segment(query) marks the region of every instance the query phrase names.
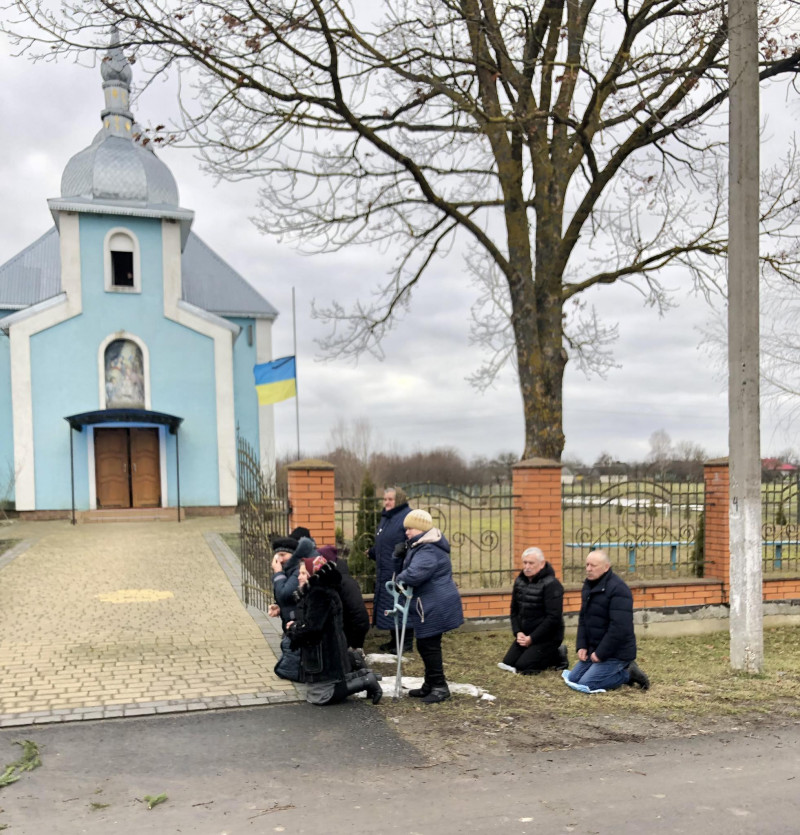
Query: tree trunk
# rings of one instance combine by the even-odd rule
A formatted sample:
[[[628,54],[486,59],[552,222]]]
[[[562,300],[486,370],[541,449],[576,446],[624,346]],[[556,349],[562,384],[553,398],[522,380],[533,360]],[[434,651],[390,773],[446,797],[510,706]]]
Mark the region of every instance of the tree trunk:
[[[540,266],[538,253],[535,279],[531,275],[527,281],[510,282],[512,309],[512,322],[515,334],[520,385],[525,423],[525,442],[523,458],[541,457],[560,461],[564,446],[562,385],[567,356],[563,347],[562,322],[562,303],[558,268],[547,270]],[[553,254],[552,259],[544,258],[545,263],[555,264],[554,240],[550,235],[551,245],[547,247]]]
[[[566,357],[562,346],[561,331],[554,331],[550,328],[539,334],[522,317],[515,326],[520,388],[522,397],[525,426],[525,442],[523,458],[541,457],[560,461],[564,446],[562,386]],[[560,303],[554,298],[551,305],[558,310],[558,317],[560,326]]]

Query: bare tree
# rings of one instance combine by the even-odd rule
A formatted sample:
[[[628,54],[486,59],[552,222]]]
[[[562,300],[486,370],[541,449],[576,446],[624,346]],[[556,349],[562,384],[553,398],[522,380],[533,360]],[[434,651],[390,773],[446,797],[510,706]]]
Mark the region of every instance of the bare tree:
[[[664,429],[659,429],[652,433],[649,439],[650,448],[650,452],[647,460],[654,472],[663,477],[666,469],[673,455],[672,441],[668,433]]]
[[[675,459],[683,462],[702,463],[706,460],[708,456],[705,448],[701,445],[691,441],[684,440],[676,442],[673,452]]]
[[[373,451],[373,426],[368,418],[361,417],[347,420],[343,418],[338,418],[330,432],[330,449],[346,449],[359,461],[363,470],[367,468]]]
[[[562,379],[569,354],[601,370],[611,361],[606,346],[614,331],[600,324],[581,294],[603,284],[630,283],[651,305],[669,305],[669,293],[661,277],[668,266],[706,292],[714,287],[726,254],[724,108],[727,97],[727,18],[722,0],[378,0],[372,3],[341,0],[90,0],[47,6],[31,0],[11,0],[20,25],[9,24],[23,50],[44,44],[47,55],[103,48],[110,24],[120,27],[122,48],[154,73],[183,64],[192,67],[196,98],[183,100],[189,130],[213,172],[232,179],[258,177],[262,184],[260,228],[321,251],[362,243],[391,245],[398,258],[388,280],[371,298],[317,310],[333,327],[322,347],[336,355],[380,354],[380,340],[408,305],[412,290],[437,256],[448,251],[461,235],[469,244],[468,264],[485,289],[475,338],[491,349],[487,365],[475,380],[486,385],[507,359],[517,367],[525,417],[525,456],[560,457],[563,448]],[[798,6],[788,0],[766,0],[762,4],[762,81],[799,71]],[[786,231],[798,206],[783,192],[762,213],[763,231]],[[32,20],[40,28],[32,37],[22,30]],[[765,254],[783,264],[782,249]],[[797,171],[788,171],[786,184],[796,183]]]

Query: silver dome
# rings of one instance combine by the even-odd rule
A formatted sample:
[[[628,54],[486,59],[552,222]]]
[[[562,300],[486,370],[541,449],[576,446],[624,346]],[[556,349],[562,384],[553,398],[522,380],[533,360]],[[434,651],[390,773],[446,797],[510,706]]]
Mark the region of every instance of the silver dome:
[[[61,197],[83,197],[98,201],[117,200],[174,206],[179,205],[177,184],[167,166],[150,151],[136,144],[133,138],[103,134],[97,141],[71,158],[62,174]]]
[[[101,66],[106,107],[101,114],[103,126],[90,146],[79,152],[69,160],[62,175],[61,198],[81,198],[104,203],[114,200],[143,205],[176,207],[180,204],[177,185],[169,169],[150,149],[139,144],[135,138],[139,131],[128,108],[131,76],[131,68],[119,46],[118,33],[114,30],[110,49]]]

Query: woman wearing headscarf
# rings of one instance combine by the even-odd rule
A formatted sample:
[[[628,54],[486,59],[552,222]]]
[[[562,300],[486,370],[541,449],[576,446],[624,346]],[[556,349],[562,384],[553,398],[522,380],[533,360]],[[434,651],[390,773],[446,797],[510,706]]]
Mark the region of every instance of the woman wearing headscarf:
[[[421,698],[422,703],[436,703],[448,699],[450,695],[443,669],[442,638],[444,633],[458,628],[464,621],[460,594],[453,580],[449,544],[439,529],[434,526],[431,515],[424,510],[414,510],[404,516],[403,523],[408,542],[401,569],[396,576],[396,581],[414,589],[407,621],[415,631],[418,652],[425,666],[425,675],[423,687],[409,691],[409,696]]]

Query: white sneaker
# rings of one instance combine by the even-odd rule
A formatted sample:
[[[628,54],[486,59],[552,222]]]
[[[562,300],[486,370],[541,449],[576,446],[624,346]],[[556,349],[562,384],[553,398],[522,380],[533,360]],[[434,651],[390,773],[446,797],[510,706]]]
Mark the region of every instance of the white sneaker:
[[[502,670],[507,671],[513,673],[518,673],[515,667],[506,664],[501,662],[496,665]]]

